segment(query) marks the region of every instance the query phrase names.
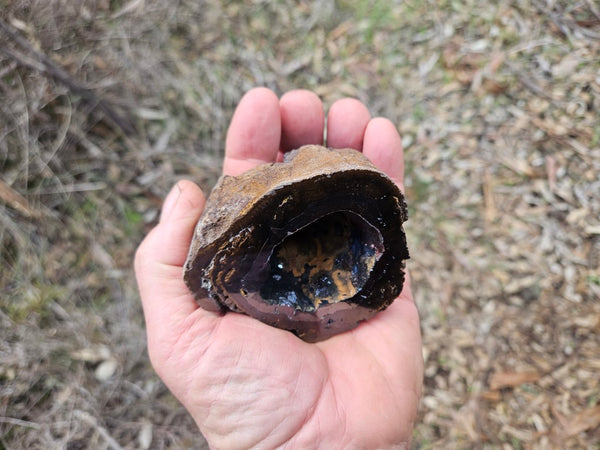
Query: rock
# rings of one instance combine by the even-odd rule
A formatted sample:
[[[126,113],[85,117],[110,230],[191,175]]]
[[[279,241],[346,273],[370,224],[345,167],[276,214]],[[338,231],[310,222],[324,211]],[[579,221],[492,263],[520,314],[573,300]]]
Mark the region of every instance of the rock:
[[[184,270],[184,280],[200,306],[207,310],[224,312],[229,310],[247,314],[267,324],[291,331],[308,342],[315,342],[351,329],[387,307],[400,294],[404,280],[404,262],[409,256],[402,224],[408,219],[404,196],[390,178],[380,171],[360,152],[350,149],[334,150],[312,145],[303,147],[287,154],[283,162],[263,165],[236,177],[222,176],[210,195],[204,212],[197,225]]]

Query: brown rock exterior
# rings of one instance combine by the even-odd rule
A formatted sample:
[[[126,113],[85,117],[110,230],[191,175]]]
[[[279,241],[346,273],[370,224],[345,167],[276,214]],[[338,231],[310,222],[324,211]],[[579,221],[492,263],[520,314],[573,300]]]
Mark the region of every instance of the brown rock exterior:
[[[283,162],[263,165],[236,177],[223,176],[211,192],[204,212],[197,225],[184,270],[184,280],[200,306],[211,311],[234,311],[247,314],[267,324],[291,331],[307,342],[316,342],[354,328],[391,304],[401,291],[404,280],[404,262],[409,256],[402,224],[407,220],[407,207],[402,193],[392,180],[379,170],[360,152],[350,149],[333,150],[310,144],[287,154]]]

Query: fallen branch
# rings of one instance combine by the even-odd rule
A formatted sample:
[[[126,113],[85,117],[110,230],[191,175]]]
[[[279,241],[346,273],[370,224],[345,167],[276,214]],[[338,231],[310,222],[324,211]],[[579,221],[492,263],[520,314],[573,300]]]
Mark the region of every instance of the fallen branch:
[[[524,73],[514,64],[508,61],[504,62],[510,70],[517,75],[519,80],[523,86],[529,90],[534,94],[555,103],[556,99],[541,87],[533,80]]]
[[[109,448],[113,450],[123,450],[123,448],[110,434],[107,429],[98,424],[97,420],[87,412],[80,410],[76,410],[72,413],[76,418],[86,423],[90,426],[94,428],[98,433],[105,441]]]
[[[135,134],[135,127],[129,119],[123,117],[111,106],[109,102],[101,98],[89,88],[85,86],[76,80],[46,55],[37,50],[12,27],[12,26],[0,19],[0,30],[4,31],[12,40],[18,46],[22,49],[24,53],[12,50],[8,48],[4,45],[0,46],[0,52],[13,60],[18,64],[25,67],[44,73],[65,86],[74,94],[79,96],[94,107],[97,108],[125,134],[130,135]]]
[[[39,430],[43,427],[41,425],[30,421],[27,421],[10,417],[0,417],[0,423],[10,424],[11,425],[29,428],[37,430]]]
[[[9,185],[0,179],[0,201],[1,201],[14,209],[18,211],[26,217],[33,218],[40,218],[43,216],[42,212],[31,207],[28,201],[20,194]]]
[[[598,33],[580,26],[577,21],[567,18],[562,15],[553,12],[538,1],[533,0],[533,3],[540,12],[548,16],[562,34],[566,37],[570,39],[572,34],[572,29],[576,29],[580,34],[587,38],[600,40],[600,33]],[[598,12],[591,3],[589,3],[590,11],[598,18]]]

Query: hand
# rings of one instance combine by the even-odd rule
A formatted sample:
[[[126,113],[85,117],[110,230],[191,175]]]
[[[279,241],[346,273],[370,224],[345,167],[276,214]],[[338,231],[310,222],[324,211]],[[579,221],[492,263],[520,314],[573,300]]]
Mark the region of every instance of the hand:
[[[201,190],[190,181],[180,181],[166,198],[158,225],[148,234],[136,253],[135,268],[146,321],[150,359],[159,376],[192,415],[209,444],[215,448],[285,447],[300,448],[408,448],[421,392],[423,367],[418,313],[413,301],[408,277],[402,292],[392,305],[355,329],[315,344],[305,343],[291,333],[268,326],[248,316],[231,312],[221,315],[199,309],[182,279],[182,270],[195,225],[203,210],[205,198]],[[269,89],[255,88],[243,97],[233,117],[227,136],[224,174],[237,175],[263,163],[269,163],[281,158],[282,153],[305,144],[323,144],[324,116],[322,103],[315,94],[307,91],[290,91],[279,100]],[[355,99],[342,99],[332,105],[327,119],[327,146],[337,148],[350,147],[360,150],[403,188],[403,156],[400,136],[391,121],[381,118],[371,118],[365,106]]]

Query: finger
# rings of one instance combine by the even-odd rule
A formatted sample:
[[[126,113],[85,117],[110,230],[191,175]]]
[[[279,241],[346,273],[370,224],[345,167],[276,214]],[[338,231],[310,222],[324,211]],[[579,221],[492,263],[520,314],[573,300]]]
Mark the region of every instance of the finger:
[[[190,181],[180,181],[171,191],[166,200],[160,222],[149,234],[140,245],[135,256],[135,270],[149,336],[156,334],[162,336],[170,331],[167,324],[177,324],[197,308],[197,307],[182,278],[182,267],[185,261],[196,224],[204,208],[205,198],[200,188]],[[165,317],[170,318],[166,322]]]
[[[227,133],[223,173],[227,175],[238,175],[260,164],[274,162],[280,145],[281,133],[281,118],[278,98],[271,90],[264,88],[255,88],[246,93],[238,105],[232,119]]]
[[[375,118],[369,121],[364,134],[363,152],[371,161],[377,167],[384,172],[398,184],[402,191],[404,189],[403,183],[404,177],[404,165],[402,144],[400,136],[395,126],[390,120],[383,118]]]
[[[336,101],[331,107],[327,119],[327,146],[334,148],[352,148],[358,150],[362,150],[363,146],[363,138],[365,130],[370,119],[370,114],[367,108],[359,100],[348,98]]]
[[[283,95],[280,101],[281,119],[281,150],[285,152],[310,144],[322,145],[323,141],[324,125],[324,114],[322,102],[317,95],[310,91],[306,90],[293,90]]]

